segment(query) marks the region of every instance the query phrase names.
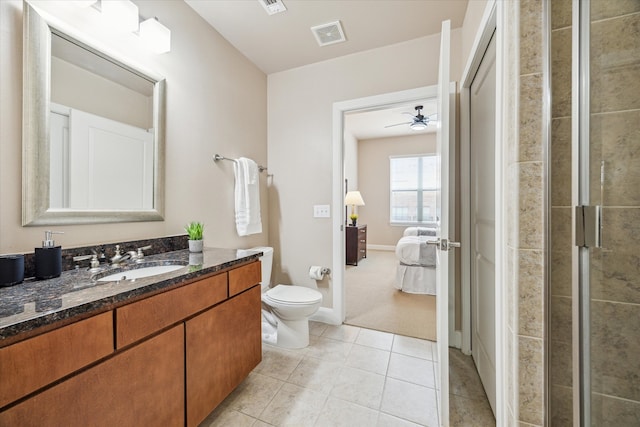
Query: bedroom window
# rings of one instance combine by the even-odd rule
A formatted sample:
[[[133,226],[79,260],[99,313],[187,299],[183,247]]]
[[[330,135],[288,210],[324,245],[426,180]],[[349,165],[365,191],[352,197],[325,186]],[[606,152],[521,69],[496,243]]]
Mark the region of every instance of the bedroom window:
[[[421,155],[416,156],[390,157],[390,220],[392,224],[422,224],[436,221],[437,164],[435,155]]]

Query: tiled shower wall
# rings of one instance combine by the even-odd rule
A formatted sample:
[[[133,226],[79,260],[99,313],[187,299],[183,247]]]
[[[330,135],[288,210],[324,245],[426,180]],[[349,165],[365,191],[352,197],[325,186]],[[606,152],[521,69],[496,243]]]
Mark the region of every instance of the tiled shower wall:
[[[640,1],[622,1],[592,0],[591,20],[590,61],[590,130],[591,204],[602,205],[602,248],[593,248],[590,262],[591,316],[591,344],[592,422],[597,425],[638,425],[640,421],[640,164]]]
[[[506,17],[505,36],[505,97],[508,101],[504,113],[503,127],[507,151],[505,161],[507,184],[506,192],[507,246],[507,271],[506,290],[507,316],[507,362],[509,369],[507,406],[510,426],[518,424],[540,426],[544,424],[544,202],[544,167],[542,107],[543,62],[542,13],[542,2],[538,0],[507,1],[503,5]]]
[[[590,306],[591,370],[592,393],[591,402],[592,424],[616,426],[638,425],[640,418],[640,287],[640,108],[640,1],[624,1],[592,0],[591,4],[590,67],[590,204],[603,206],[602,248],[591,248],[590,275],[591,302]],[[550,389],[550,420],[552,426],[572,426],[572,371],[571,208],[571,79],[572,55],[571,0],[552,0],[551,38],[552,71],[551,222],[551,258],[549,347]]]

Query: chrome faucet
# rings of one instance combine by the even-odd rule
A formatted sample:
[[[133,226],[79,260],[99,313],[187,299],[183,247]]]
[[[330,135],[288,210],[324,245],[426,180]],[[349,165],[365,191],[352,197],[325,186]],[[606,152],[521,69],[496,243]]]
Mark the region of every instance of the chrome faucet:
[[[120,245],[116,245],[115,248],[115,254],[110,260],[112,265],[118,265],[123,262],[131,258],[131,255],[128,253],[123,255],[120,250]]]
[[[141,247],[134,251],[135,250],[128,251],[127,253],[130,257],[131,260],[137,262],[135,263],[140,263],[144,262],[144,256],[145,256],[143,251],[151,249],[152,245],[148,245],[148,246]]]
[[[73,261],[78,262],[85,260],[91,260],[90,263],[90,267],[89,271],[94,272],[96,272],[100,270],[100,262],[99,262],[97,253],[93,252],[95,253],[92,255],[86,255],[73,257]],[[77,264],[75,268],[79,268],[79,264]]]

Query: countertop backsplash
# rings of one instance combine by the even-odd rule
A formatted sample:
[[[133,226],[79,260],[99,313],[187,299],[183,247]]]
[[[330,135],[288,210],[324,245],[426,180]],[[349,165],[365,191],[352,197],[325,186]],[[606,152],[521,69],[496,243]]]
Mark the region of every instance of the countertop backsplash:
[[[107,260],[114,256],[115,252],[115,246],[119,245],[123,254],[131,250],[151,245],[151,249],[144,251],[145,256],[174,251],[188,248],[188,235],[180,235],[178,236],[173,236],[131,241],[102,244],[97,244],[89,246],[70,248],[62,247],[62,270],[65,271],[73,270],[77,263],[72,259],[77,256],[88,255],[92,255],[94,250],[100,254],[100,250],[104,250],[104,254]],[[25,273],[24,275],[25,279],[35,277],[35,257],[33,252],[24,254]],[[83,261],[80,266],[88,266],[88,261]]]

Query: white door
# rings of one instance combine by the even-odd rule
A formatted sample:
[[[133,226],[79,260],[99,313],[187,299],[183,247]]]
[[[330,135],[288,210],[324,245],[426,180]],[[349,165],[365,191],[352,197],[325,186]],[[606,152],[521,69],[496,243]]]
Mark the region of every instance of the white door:
[[[153,205],[154,155],[153,133],[143,129],[71,108],[70,117],[69,150],[70,160],[69,185],[69,207],[76,209],[103,209],[112,208],[126,210],[138,210],[151,209]]]
[[[437,374],[440,423],[443,427],[449,425],[449,360],[448,356],[449,338],[449,283],[454,284],[453,276],[453,251],[449,251],[450,247],[450,233],[453,225],[450,221],[450,215],[453,211],[450,207],[449,187],[452,182],[451,173],[455,170],[450,167],[451,161],[449,140],[450,136],[450,92],[449,88],[450,72],[450,21],[446,20],[442,24],[439,70],[438,95],[438,106],[437,157],[439,161],[439,189],[436,208],[439,220],[436,233],[438,237],[439,247],[436,264],[437,318],[437,334],[438,370]]]
[[[494,34],[487,48],[470,88],[470,168],[471,184],[470,188],[471,224],[471,281],[472,313],[472,355],[489,401],[495,415],[496,388],[495,343],[495,172],[495,156],[496,50]]]

